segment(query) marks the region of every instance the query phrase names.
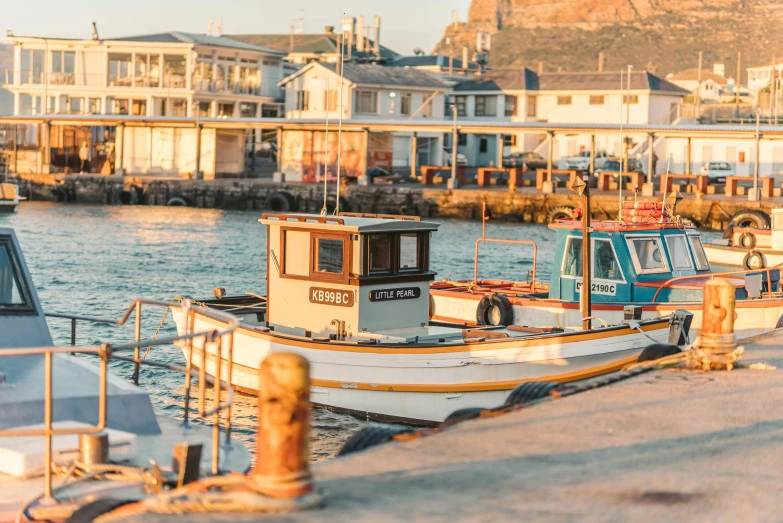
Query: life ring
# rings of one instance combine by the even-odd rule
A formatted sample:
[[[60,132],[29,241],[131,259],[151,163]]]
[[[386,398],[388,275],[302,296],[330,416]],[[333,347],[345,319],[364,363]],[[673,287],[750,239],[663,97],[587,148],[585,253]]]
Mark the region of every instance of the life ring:
[[[186,206],[188,205],[187,201],[183,198],[178,196],[174,196],[169,199],[166,204],[168,206]]]
[[[509,300],[505,295],[494,293],[483,296],[476,310],[476,320],[478,325],[505,326],[513,324],[513,309]]]
[[[264,204],[265,208],[277,212],[290,212],[294,210],[295,204],[295,200],[291,194],[284,191],[278,191],[270,194],[266,197]]]
[[[747,253],[743,260],[743,267],[748,270],[753,270],[762,269],[766,267],[765,260],[763,254],[756,250],[752,250]]]
[[[739,240],[740,245],[744,248],[751,250],[756,246],[757,240],[756,236],[752,232],[746,231],[740,235]]]

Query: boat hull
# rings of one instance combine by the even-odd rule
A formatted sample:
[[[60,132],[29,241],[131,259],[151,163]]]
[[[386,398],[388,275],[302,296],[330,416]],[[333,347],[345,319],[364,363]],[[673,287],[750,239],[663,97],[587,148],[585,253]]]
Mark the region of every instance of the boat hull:
[[[757,247],[753,249],[748,249],[741,247],[705,244],[703,246],[706,254],[711,264],[715,266],[744,269],[744,261],[746,256],[752,251],[759,252],[762,256],[765,267],[773,267],[783,263],[783,252],[773,250],[769,248]]]
[[[578,303],[534,298],[508,297],[513,309],[514,324],[534,327],[553,326],[566,328],[579,325],[582,317]],[[736,302],[735,334],[740,338],[756,335],[776,328],[779,320],[783,314],[783,298],[765,298],[750,300],[741,300]],[[447,323],[471,325],[476,323],[476,309],[483,295],[457,291],[431,290],[433,315],[430,320]],[[633,304],[642,307],[642,320],[671,315],[674,311],[682,309],[693,313],[690,335],[691,340],[697,335],[702,323],[702,302],[674,302],[673,303]],[[613,304],[599,303],[592,306],[592,314],[611,324],[620,324],[624,317],[624,304]]]
[[[581,332],[454,344],[410,345],[360,345],[343,342],[317,341],[277,334],[249,326],[241,326],[234,335],[232,379],[234,387],[243,392],[254,394],[258,391],[258,371],[261,362],[270,352],[293,352],[307,358],[311,366],[311,402],[331,409],[351,412],[370,419],[428,425],[441,422],[454,410],[470,407],[495,408],[504,402],[510,390],[524,381],[570,382],[615,371],[634,361],[642,349],[654,341],[665,342],[668,338],[668,321],[662,320],[643,326],[645,334],[625,326]],[[224,380],[228,374],[229,356],[226,349],[219,357],[215,346],[207,345],[206,372],[213,377],[219,369]],[[195,329],[219,326],[214,319],[196,314]],[[203,363],[201,340],[195,340],[192,361],[194,366],[201,367]],[[174,311],[174,317],[180,332],[185,332],[181,313]],[[187,360],[189,350],[182,347]]]

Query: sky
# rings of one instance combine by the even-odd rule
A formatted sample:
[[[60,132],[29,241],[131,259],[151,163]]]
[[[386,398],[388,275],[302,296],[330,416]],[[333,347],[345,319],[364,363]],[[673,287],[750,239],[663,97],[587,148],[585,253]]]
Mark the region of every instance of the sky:
[[[466,21],[470,0],[122,0],[1,0],[0,31],[11,30],[17,35],[81,38],[90,38],[92,32],[91,21],[97,22],[100,37],[111,38],[177,30],[187,32],[206,33],[211,19],[215,27],[222,18],[223,34],[240,33],[289,33],[292,24],[300,25],[301,8],[304,15],[304,33],[322,33],[326,25],[338,26],[343,12],[348,16],[363,16],[371,21],[374,15],[381,16],[381,43],[401,54],[411,54],[416,46],[429,53],[451,20],[452,9],[458,9],[462,21]]]

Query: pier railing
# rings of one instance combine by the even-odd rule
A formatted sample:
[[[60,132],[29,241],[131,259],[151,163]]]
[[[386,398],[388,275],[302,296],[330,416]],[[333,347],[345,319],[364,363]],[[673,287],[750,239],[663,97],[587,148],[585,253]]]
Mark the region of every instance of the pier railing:
[[[233,338],[240,321],[233,315],[204,307],[193,306],[188,299],[178,303],[165,301],[136,299],[129,307],[120,320],[111,320],[86,316],[52,313],[47,313],[49,317],[64,318],[72,320],[72,340],[75,340],[75,321],[86,321],[123,326],[135,311],[135,340],[131,342],[93,346],[47,347],[8,349],[0,351],[0,357],[42,355],[45,361],[44,376],[44,427],[40,429],[13,429],[0,430],[0,437],[43,436],[45,444],[45,497],[51,497],[53,461],[52,450],[52,440],[55,435],[95,434],[106,428],[108,396],[108,362],[112,359],[134,363],[136,370],[135,376],[138,383],[138,370],[141,364],[139,348],[171,344],[175,342],[185,343],[186,349],[186,367],[146,360],[144,364],[185,373],[184,423],[188,422],[192,377],[198,377],[198,414],[205,418],[212,417],[212,474],[219,473],[219,452],[220,416],[222,411],[226,410],[226,443],[230,443],[231,423],[231,407],[233,400],[232,371],[230,363],[226,379],[222,380],[222,366],[217,365],[214,379],[206,375],[206,365],[208,345],[215,346],[219,357],[226,351],[229,363],[233,358]],[[53,428],[53,377],[54,355],[64,353],[97,355],[100,359],[98,410],[98,422],[95,426],[74,428]],[[185,319],[185,332],[181,335],[148,339],[141,339],[142,306],[153,307],[180,308]],[[196,331],[194,327],[195,314],[197,310],[202,314],[226,324],[224,328]],[[199,350],[202,363],[198,372],[193,369],[193,341],[198,338],[204,339]],[[207,385],[213,385],[214,396],[212,409],[207,409],[206,400]],[[115,353],[134,350],[134,358],[119,356]],[[221,389],[227,393],[227,399],[221,403],[220,397]]]

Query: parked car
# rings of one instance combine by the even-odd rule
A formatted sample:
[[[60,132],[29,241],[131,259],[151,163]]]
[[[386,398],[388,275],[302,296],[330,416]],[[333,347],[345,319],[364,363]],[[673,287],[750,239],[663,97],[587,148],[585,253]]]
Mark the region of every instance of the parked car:
[[[467,160],[465,155],[461,153],[457,153],[457,166],[467,166]],[[446,165],[451,167],[452,163],[452,152],[448,150],[444,150],[446,154]]]
[[[735,176],[735,172],[728,162],[714,161],[706,162],[701,169],[701,174],[708,176],[709,182],[712,183],[726,183],[726,176]]]
[[[576,156],[567,157],[560,159],[557,163],[558,169],[565,170],[575,170],[581,172],[588,172],[590,167],[590,151],[582,151]],[[595,169],[603,168],[609,157],[605,151],[596,151],[594,163]]]
[[[595,169],[595,173],[597,174],[601,172],[609,172],[618,173],[622,171],[622,160],[616,158],[612,158],[607,160],[603,166]],[[635,172],[644,173],[644,165],[639,159],[627,159],[627,164],[625,172]],[[619,178],[619,174],[613,174],[612,177],[616,182]]]
[[[548,164],[547,160],[540,155],[534,152],[526,152],[522,153],[515,153],[503,158],[503,167],[508,168],[526,168],[527,170],[534,171],[537,169],[546,169]]]

